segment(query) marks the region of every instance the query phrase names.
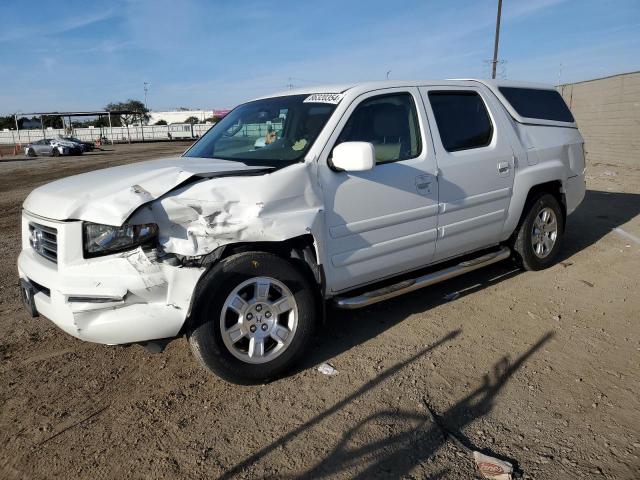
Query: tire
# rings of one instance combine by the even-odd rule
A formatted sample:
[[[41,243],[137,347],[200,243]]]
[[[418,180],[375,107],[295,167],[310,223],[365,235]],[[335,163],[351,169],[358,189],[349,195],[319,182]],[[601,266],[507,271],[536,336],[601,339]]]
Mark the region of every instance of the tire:
[[[37,156],[35,151],[31,148],[29,148],[27,152],[27,156],[30,157],[35,157]]]
[[[514,234],[511,246],[517,263],[526,270],[533,271],[541,270],[552,266],[555,262],[559,253],[564,235],[565,219],[563,211],[557,199],[549,193],[541,193],[526,203],[522,218]]]
[[[57,157],[60,156],[60,153],[58,149],[57,148],[53,148],[52,151],[52,155],[53,157]]]
[[[194,305],[187,329],[187,336],[192,352],[205,368],[232,383],[243,384],[263,383],[280,377],[291,368],[306,350],[315,328],[317,313],[314,290],[312,284],[305,274],[290,261],[270,253],[260,252],[247,252],[234,255],[222,260],[204,275],[194,293]]]

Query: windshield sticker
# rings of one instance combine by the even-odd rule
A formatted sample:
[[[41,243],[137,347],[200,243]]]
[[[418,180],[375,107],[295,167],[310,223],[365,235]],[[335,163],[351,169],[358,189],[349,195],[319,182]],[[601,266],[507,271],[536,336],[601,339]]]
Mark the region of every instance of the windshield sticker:
[[[342,99],[344,95],[340,93],[335,93],[323,94],[318,93],[308,96],[302,103],[321,103],[338,104]]]

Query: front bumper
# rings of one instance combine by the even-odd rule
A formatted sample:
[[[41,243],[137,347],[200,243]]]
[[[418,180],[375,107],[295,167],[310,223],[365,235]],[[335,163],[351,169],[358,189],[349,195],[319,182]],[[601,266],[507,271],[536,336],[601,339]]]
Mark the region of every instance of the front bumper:
[[[68,334],[83,340],[106,344],[119,344],[145,341],[175,336],[180,330],[187,316],[193,291],[204,270],[195,268],[183,268],[158,262],[140,248],[128,252],[92,259],[83,259],[81,254],[70,259],[72,252],[81,250],[81,236],[69,235],[70,232],[80,232],[78,222],[55,222],[37,217],[37,223],[57,229],[59,247],[58,264],[43,257],[34,250],[24,236],[32,217],[24,213],[23,220],[23,248],[18,259],[19,277],[33,287],[32,293],[33,305],[38,313],[49,319]]]

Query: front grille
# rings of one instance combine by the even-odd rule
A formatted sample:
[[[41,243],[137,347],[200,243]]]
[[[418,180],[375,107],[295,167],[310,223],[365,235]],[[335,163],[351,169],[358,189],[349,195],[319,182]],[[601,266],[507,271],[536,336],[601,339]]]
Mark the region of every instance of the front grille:
[[[56,263],[57,263],[57,229],[34,223],[29,223],[29,239],[31,247],[40,255]]]

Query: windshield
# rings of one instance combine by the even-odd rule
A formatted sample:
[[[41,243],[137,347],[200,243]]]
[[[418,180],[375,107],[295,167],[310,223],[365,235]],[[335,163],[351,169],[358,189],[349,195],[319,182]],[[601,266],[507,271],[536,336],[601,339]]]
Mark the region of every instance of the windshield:
[[[295,95],[264,99],[246,103],[236,108],[215,125],[197,142],[186,152],[185,156],[223,159],[239,161],[251,165],[265,165],[282,166],[299,161],[304,157],[333,112],[336,106],[335,96],[329,99],[319,95]]]

